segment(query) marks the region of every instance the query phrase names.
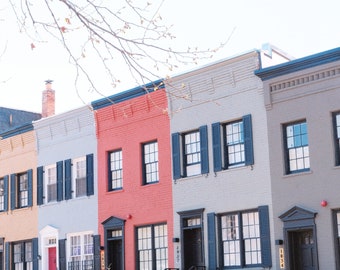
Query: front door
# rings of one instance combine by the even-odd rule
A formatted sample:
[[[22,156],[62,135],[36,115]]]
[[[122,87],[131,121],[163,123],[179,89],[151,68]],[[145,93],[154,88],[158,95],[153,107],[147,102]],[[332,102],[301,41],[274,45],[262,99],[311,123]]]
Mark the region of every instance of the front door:
[[[186,270],[193,266],[202,266],[204,265],[203,261],[202,246],[202,239],[201,228],[188,228],[183,231],[184,244],[183,249],[184,247],[183,255],[184,253],[184,269]]]
[[[109,266],[111,270],[123,270],[123,261],[122,254],[123,256],[122,249],[122,239],[117,239],[113,240],[109,240],[108,243],[108,268]]]
[[[289,232],[289,242],[290,270],[313,270],[317,269],[316,266],[316,250],[313,232],[312,228],[307,230],[294,231]]]
[[[56,247],[51,247],[49,248],[48,249],[48,270],[55,270],[57,269],[56,264]]]

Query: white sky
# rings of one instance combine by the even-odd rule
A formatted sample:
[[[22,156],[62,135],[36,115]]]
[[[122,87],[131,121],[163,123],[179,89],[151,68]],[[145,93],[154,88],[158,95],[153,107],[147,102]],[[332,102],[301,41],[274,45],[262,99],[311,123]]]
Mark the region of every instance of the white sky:
[[[176,37],[176,46],[185,48],[189,46],[197,46],[202,49],[213,48],[231,36],[228,44],[209,61],[202,61],[196,66],[181,66],[174,74],[180,73],[220,59],[229,57],[256,48],[261,48],[262,44],[269,42],[289,54],[298,58],[338,47],[340,47],[340,0],[287,0],[283,1],[273,0],[166,0],[162,7],[161,12],[164,21],[174,25],[172,32]],[[0,84],[0,106],[37,112],[41,112],[41,92],[45,89],[44,80],[53,79],[53,88],[56,92],[56,112],[60,113],[84,105],[75,92],[73,67],[69,64],[67,54],[52,41],[38,45],[33,51],[30,47],[31,41],[25,36],[20,34],[9,18],[4,19],[0,8],[0,53],[7,40],[7,48],[5,53],[0,59],[0,81],[7,81]],[[103,89],[103,93],[109,95],[135,87],[134,81],[126,79],[125,83],[115,89],[109,88]],[[79,93],[87,103],[102,98],[98,94],[85,90]],[[159,76],[164,77],[166,73]]]

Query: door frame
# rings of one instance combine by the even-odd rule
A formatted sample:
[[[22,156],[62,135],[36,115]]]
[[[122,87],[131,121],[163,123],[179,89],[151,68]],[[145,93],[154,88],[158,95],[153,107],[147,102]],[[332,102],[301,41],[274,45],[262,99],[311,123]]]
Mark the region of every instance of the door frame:
[[[285,255],[285,265],[290,268],[292,261],[290,254],[290,248],[292,244],[290,240],[290,233],[297,232],[301,232],[307,230],[312,230],[313,234],[313,238],[315,251],[313,255],[315,260],[315,270],[319,270],[318,258],[317,239],[317,234],[315,221],[315,217],[318,212],[307,209],[301,207],[295,206],[278,217],[282,220],[283,224],[284,247]]]
[[[202,264],[205,265],[205,261],[204,242],[204,227],[203,225],[204,221],[203,216],[204,208],[199,209],[177,212],[180,216],[180,225],[181,245],[181,269],[184,269],[185,264],[184,251],[185,246],[184,239],[184,231],[188,229],[189,229],[186,223],[187,223],[188,220],[198,218],[200,219],[200,224],[191,226],[190,227],[201,230],[201,248],[202,260]]]

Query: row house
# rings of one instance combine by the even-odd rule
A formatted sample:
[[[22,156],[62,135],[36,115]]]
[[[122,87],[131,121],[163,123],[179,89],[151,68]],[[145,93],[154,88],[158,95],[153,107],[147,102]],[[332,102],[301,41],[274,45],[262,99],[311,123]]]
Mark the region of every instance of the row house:
[[[340,187],[340,80],[340,47],[279,65],[258,70],[255,74],[263,81],[264,89],[264,99],[267,117],[269,154],[273,217],[273,230],[275,242],[273,269],[340,269],[340,199],[338,191]]]
[[[38,206],[37,227],[39,235],[39,269],[55,270],[100,269],[100,238],[97,225],[98,215],[97,166],[97,145],[95,123],[93,113],[87,105],[65,113],[44,118],[33,123],[37,141],[37,163],[36,167],[37,175],[36,187],[37,197],[34,203]]]
[[[105,251],[104,269],[136,269],[140,270],[153,269],[164,269],[173,267],[174,255],[173,242],[173,223],[170,136],[170,124],[167,109],[167,97],[162,81],[157,81],[147,85],[141,86],[91,103],[95,112],[98,146],[98,227],[101,237],[101,244]]]
[[[175,261],[175,268],[180,269],[236,269],[240,268],[269,269],[275,259],[271,255],[274,251],[274,240],[272,216],[272,198],[267,138],[266,114],[261,80],[254,74],[254,70],[270,64],[289,60],[289,57],[278,50],[264,51],[254,50],[172,78],[166,83],[168,93],[172,155]]]
[[[38,208],[36,202],[36,169],[37,165],[35,136],[32,124],[25,124],[13,129],[1,133],[0,148],[0,269],[38,269]]]

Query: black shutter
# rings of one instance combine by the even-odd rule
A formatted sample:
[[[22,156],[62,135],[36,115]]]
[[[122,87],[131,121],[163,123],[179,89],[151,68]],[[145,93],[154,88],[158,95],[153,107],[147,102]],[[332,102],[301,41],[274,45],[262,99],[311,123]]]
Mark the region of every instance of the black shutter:
[[[270,268],[272,265],[271,251],[270,236],[269,210],[267,206],[260,206],[258,207],[259,215],[260,230],[261,246],[261,251],[262,267],[266,268]]]
[[[252,125],[251,116],[250,114],[248,115],[243,116],[244,137],[245,151],[245,165],[250,165],[254,164],[253,144],[252,131]]]
[[[14,210],[16,207],[16,196],[17,198],[16,193],[16,174],[12,174],[10,175],[11,187],[10,186],[11,194],[11,199],[10,197],[11,203],[11,210]]]
[[[7,174],[5,177],[4,175],[4,211],[8,211],[8,194],[9,196],[8,184],[9,178]]]
[[[67,270],[66,257],[66,239],[59,239],[58,244],[59,242],[59,270]]]
[[[200,136],[201,160],[201,174],[208,174],[209,172],[209,160],[208,145],[208,141],[207,126],[205,125],[206,126],[202,126],[199,128]]]
[[[65,171],[65,200],[72,199],[72,171],[71,173],[72,168],[71,159],[68,159],[64,161]]]
[[[222,170],[222,161],[221,134],[221,127],[219,122],[217,123],[213,123],[212,126],[212,133],[213,153],[213,158],[214,168],[214,172],[217,172]]]
[[[94,167],[93,154],[88,154],[86,157],[86,176],[87,192],[87,196],[94,195]]]
[[[172,136],[172,154],[173,178],[175,180],[181,178],[181,166],[180,147],[180,134],[178,133],[173,133]]]
[[[5,270],[9,270],[11,269],[10,254],[11,256],[10,251],[10,242],[6,242],[5,245]]]
[[[100,248],[100,235],[95,235],[93,236],[94,250],[94,270],[99,270],[101,269],[101,265]]]
[[[57,201],[62,201],[63,199],[63,161],[59,161],[58,163],[57,161]]]
[[[29,207],[33,205],[33,170],[31,169],[27,171],[28,181],[28,205]]]
[[[33,238],[32,241],[32,251],[33,259],[32,257],[33,261],[33,270],[37,270],[39,269],[38,266],[39,261],[38,260],[38,238]]]
[[[208,257],[209,265],[208,269],[217,269],[217,264],[216,241],[216,230],[215,213],[209,213],[207,214],[208,230]]]
[[[37,168],[37,205],[41,205],[43,204],[44,194],[44,170],[43,166],[41,166]]]

